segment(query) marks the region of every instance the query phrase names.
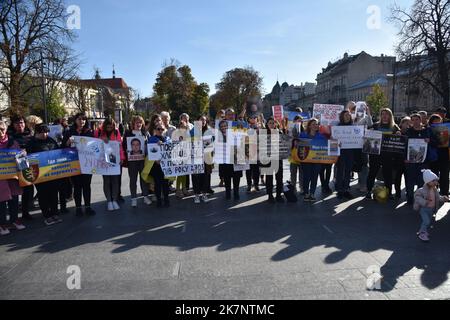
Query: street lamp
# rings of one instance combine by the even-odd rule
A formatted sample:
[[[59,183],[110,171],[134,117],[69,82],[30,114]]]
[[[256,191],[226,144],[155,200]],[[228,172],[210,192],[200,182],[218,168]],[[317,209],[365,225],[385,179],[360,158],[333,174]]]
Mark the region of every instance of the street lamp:
[[[393,73],[391,74],[387,74],[386,76],[387,78],[391,78],[393,79],[392,94],[392,111],[395,116],[395,103],[396,85],[396,76],[397,72],[396,67],[396,57],[394,60],[393,69]]]

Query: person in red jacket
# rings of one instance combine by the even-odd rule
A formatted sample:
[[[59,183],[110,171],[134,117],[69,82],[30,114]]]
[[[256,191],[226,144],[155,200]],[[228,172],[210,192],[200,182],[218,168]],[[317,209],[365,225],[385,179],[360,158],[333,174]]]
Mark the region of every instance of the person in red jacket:
[[[109,118],[103,122],[102,127],[95,132],[95,137],[103,140],[107,144],[111,141],[115,141],[119,142],[120,146],[120,159],[116,159],[112,153],[108,162],[119,164],[122,164],[125,159],[124,151],[122,145],[122,138],[114,120]],[[108,211],[120,210],[120,207],[118,203],[119,199],[120,179],[120,175],[116,175],[114,176],[103,176],[103,188],[105,196],[107,200],[107,207]]]

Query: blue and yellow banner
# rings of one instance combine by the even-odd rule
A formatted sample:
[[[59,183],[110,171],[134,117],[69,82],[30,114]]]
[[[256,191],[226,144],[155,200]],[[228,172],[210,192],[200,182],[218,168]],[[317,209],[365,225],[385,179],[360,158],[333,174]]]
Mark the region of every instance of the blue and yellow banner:
[[[17,155],[21,153],[21,150],[7,149],[1,149],[0,152],[0,180],[3,180],[18,179],[17,165],[15,160],[16,156]]]
[[[303,163],[326,164],[333,164],[338,161],[339,157],[335,156],[328,156],[328,140],[324,139],[300,139],[294,141],[294,150],[298,152],[293,152],[292,156],[292,160],[296,163]]]
[[[31,167],[19,173],[19,182],[22,187],[51,181],[69,177],[76,176],[81,174],[80,165],[77,149],[60,149],[28,155],[28,160]]]

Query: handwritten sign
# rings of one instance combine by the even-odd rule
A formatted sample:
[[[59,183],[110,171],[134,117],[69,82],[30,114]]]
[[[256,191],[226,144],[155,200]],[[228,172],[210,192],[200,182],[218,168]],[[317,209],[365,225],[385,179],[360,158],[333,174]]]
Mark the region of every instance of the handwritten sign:
[[[344,111],[345,107],[341,105],[318,104],[314,104],[313,111],[313,117],[319,120],[321,125],[326,126],[333,126],[339,124],[339,116],[342,111]]]
[[[341,145],[341,149],[345,150],[346,149],[363,149],[363,139],[365,131],[365,126],[332,126],[332,135],[333,139],[339,140]]]

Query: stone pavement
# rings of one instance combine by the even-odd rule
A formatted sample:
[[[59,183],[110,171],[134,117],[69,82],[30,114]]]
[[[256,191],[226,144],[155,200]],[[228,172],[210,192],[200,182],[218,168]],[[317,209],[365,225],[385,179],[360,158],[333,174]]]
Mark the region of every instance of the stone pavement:
[[[154,204],[149,208],[140,202],[137,210],[130,209],[127,174],[125,170],[122,189],[127,201],[120,212],[106,213],[101,178],[96,176],[93,182],[93,197],[97,216],[76,218],[72,206],[71,213],[63,216],[64,223],[46,228],[39,213],[25,231],[0,238],[0,299],[222,299],[425,299],[450,299],[450,222],[446,216],[434,226],[429,244],[422,243],[415,237],[420,221],[419,215],[406,206],[393,202],[384,205],[360,198],[341,204],[333,195],[315,204],[267,204],[265,193],[246,195],[244,185],[241,191],[242,199],[239,203],[224,200],[224,189],[216,188],[216,193],[209,204],[194,205],[192,198],[182,201],[172,198],[172,208],[157,210]],[[69,276],[67,268],[74,265],[81,268],[81,290],[69,290],[66,283]],[[381,290],[367,291],[368,268],[382,273]]]

